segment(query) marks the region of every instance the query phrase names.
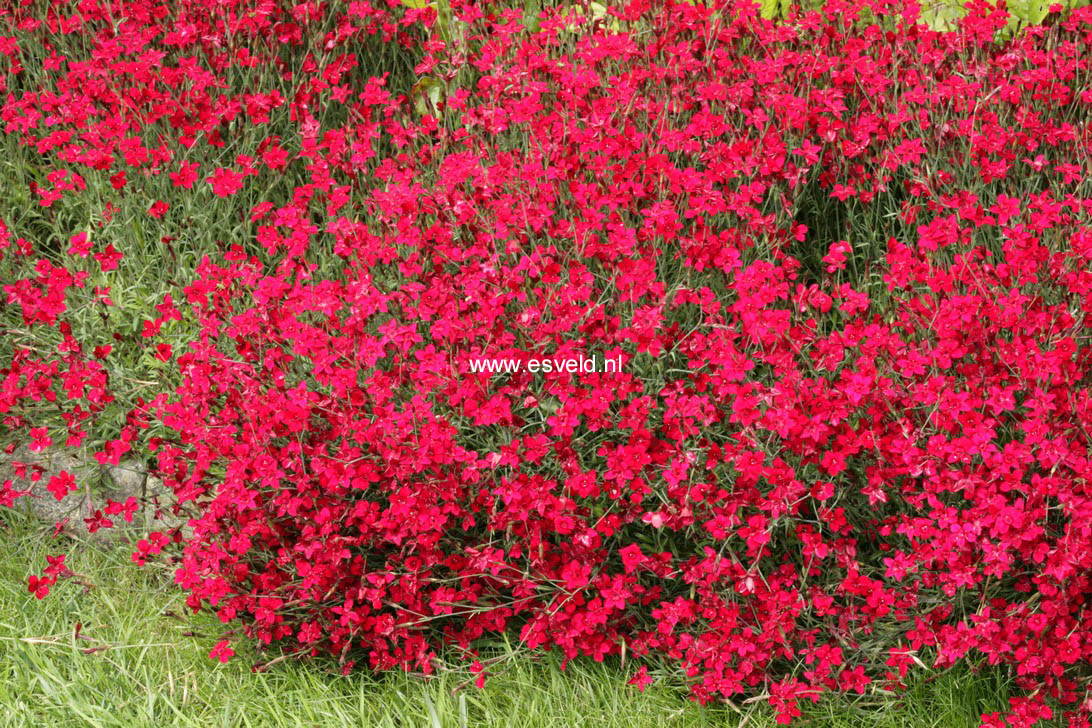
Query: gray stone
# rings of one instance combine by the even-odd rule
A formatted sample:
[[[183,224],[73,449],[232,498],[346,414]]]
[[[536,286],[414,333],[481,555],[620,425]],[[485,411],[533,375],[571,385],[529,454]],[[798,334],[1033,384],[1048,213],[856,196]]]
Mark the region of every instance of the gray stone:
[[[36,454],[22,445],[11,455],[0,453],[0,483],[11,478],[15,489],[31,491],[28,495],[16,500],[14,509],[28,509],[30,514],[50,527],[65,519],[64,532],[73,537],[100,542],[111,541],[149,530],[162,530],[186,524],[187,518],[172,516],[169,507],[174,495],[159,479],[152,476],[134,459],[122,460],[118,466],[101,465],[92,457],[70,448],[52,447]],[[95,509],[105,509],[107,499],[125,503],[129,497],[135,497],[141,505],[134,515],[132,523],[126,523],[122,514],[107,516],[115,525],[111,528],[101,528],[91,534],[85,519],[91,517]],[[48,482],[64,470],[73,476],[78,489],[59,500],[47,489]],[[13,462],[27,463],[26,478],[16,478]],[[41,477],[34,483],[30,480],[35,465],[42,467]],[[155,523],[156,502],[162,518]],[[188,536],[189,528],[184,526],[184,533]]]

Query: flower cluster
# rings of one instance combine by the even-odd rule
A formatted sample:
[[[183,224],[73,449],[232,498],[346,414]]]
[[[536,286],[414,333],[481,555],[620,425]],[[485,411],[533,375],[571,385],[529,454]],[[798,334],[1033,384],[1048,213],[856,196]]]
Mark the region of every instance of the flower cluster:
[[[145,349],[170,386],[127,402],[99,462],[145,447],[193,528],[152,533],[133,560],[173,552],[189,604],[241,622],[251,638],[381,668],[433,670],[442,645],[473,651],[481,638],[511,631],[527,646],[598,659],[623,653],[673,664],[701,702],[763,692],[784,723],[824,692],[895,688],[926,655],[939,668],[968,658],[1011,665],[1020,688],[1007,724],[1029,727],[1062,705],[1075,725],[1087,725],[1092,634],[1092,398],[1085,315],[1092,311],[1092,187],[1088,160],[1092,10],[1079,9],[997,43],[1007,13],[977,0],[952,32],[927,29],[914,2],[836,0],[773,24],[751,2],[628,2],[598,14],[548,7],[530,27],[519,12],[480,2],[396,5],[254,2],[152,4],[84,2],[5,9],[3,130],[46,171],[27,191],[41,208],[106,202],[102,226],[138,196],[137,228],[165,230],[154,250],[193,264],[135,332],[88,331],[111,342],[74,338],[71,303],[110,309],[109,273],[138,245],[73,227],[61,243],[25,239],[14,222],[0,230],[5,299],[28,329],[57,331],[56,356],[14,344],[0,383],[0,414],[42,449],[65,436],[34,418],[60,411],[72,447],[83,441],[85,420],[105,421],[124,385],[106,369],[112,346]],[[623,358],[618,372],[474,373],[469,361],[527,356]],[[184,238],[199,205],[233,205],[235,232],[216,254],[191,255]],[[410,79],[363,69],[351,45],[374,35],[398,42],[415,62]],[[169,327],[188,326],[186,340],[163,341]],[[22,492],[8,481],[0,497],[7,504]],[[631,681],[642,689],[652,678],[643,666]]]

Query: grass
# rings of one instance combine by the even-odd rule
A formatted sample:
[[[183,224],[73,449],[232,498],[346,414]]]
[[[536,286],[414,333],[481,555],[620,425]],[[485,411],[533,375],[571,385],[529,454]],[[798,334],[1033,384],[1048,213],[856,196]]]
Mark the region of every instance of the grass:
[[[109,547],[51,543],[50,531],[11,511],[0,522],[0,723],[5,726],[125,726],[372,726],[409,728],[589,726],[711,728],[715,726],[759,728],[775,725],[773,711],[761,701],[738,705],[698,705],[667,685],[655,683],[642,693],[625,683],[633,666],[577,660],[562,673],[558,655],[507,660],[508,668],[477,689],[462,675],[449,673],[430,679],[399,673],[373,674],[363,669],[343,677],[326,661],[283,661],[260,673],[252,672],[251,665],[263,659],[241,639],[233,645],[239,654],[225,665],[209,659],[208,652],[228,628],[210,614],[189,615],[182,592],[172,586],[166,568],[133,568],[124,545]],[[918,676],[904,696],[831,697],[806,709],[797,725],[819,728],[955,728],[976,726],[982,711],[1001,710],[1007,705],[1008,683],[997,671],[961,669]],[[26,576],[43,566],[45,553],[68,551],[68,564],[81,578],[64,580],[41,602],[25,590]]]

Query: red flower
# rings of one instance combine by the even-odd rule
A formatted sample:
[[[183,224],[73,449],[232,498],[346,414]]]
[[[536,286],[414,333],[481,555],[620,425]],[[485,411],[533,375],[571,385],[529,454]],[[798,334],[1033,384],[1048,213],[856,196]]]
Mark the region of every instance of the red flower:
[[[172,182],[176,187],[180,187],[186,189],[191,189],[198,177],[197,172],[199,164],[186,161],[182,161],[178,171],[174,172],[169,175]]]
[[[52,493],[56,500],[61,500],[71,492],[77,491],[78,487],[73,476],[65,470],[57,475],[51,477],[47,485],[47,489]]]
[[[471,673],[476,675],[475,686],[479,689],[483,689],[486,679],[486,675],[484,667],[479,660],[474,660],[471,665],[470,668]]]
[[[70,247],[68,251],[70,255],[77,255],[85,258],[91,253],[91,242],[87,232],[80,232],[70,238]]]
[[[117,269],[119,261],[123,258],[123,254],[114,248],[112,244],[108,244],[105,250],[92,256],[100,263],[102,271],[106,272]]]
[[[239,191],[242,187],[244,175],[228,168],[218,167],[214,172],[207,180],[211,186],[215,195],[222,197],[229,197]]]
[[[32,452],[42,452],[53,444],[53,440],[48,433],[48,429],[44,427],[30,429],[30,433],[32,440],[28,449]]]
[[[648,675],[648,668],[642,665],[630,679],[627,684],[637,686],[639,691],[643,692],[648,686],[654,682],[653,678]]]
[[[235,653],[228,640],[221,640],[213,647],[209,654],[210,659],[217,659],[222,663],[226,663]]]
[[[269,145],[262,154],[262,160],[271,170],[278,171],[284,169],[287,165],[289,156],[287,151],[274,143]]]
[[[28,576],[28,591],[33,594],[40,600],[49,594],[51,585],[56,582],[48,578],[40,578],[35,575]]]

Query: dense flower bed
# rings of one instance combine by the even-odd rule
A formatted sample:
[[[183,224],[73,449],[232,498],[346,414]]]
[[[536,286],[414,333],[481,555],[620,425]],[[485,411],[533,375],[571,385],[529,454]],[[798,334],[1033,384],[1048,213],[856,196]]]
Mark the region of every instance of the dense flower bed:
[[[192,517],[193,538],[163,529],[139,542],[134,561],[174,553],[190,605],[242,623],[253,639],[377,668],[434,669],[438,649],[505,632],[570,657],[620,655],[671,661],[700,701],[763,694],[785,722],[823,692],[897,688],[914,664],[1010,663],[1024,692],[1007,716],[983,715],[983,726],[1031,725],[1061,704],[1075,725],[1088,725],[1092,533],[1090,351],[1083,317],[1092,310],[1092,190],[1089,179],[1092,11],[1055,12],[1011,41],[995,41],[1007,13],[977,0],[954,32],[928,30],[913,3],[837,1],[772,24],[750,3],[629,2],[617,7],[547,8],[537,20],[488,4],[82,1],[78,3],[4,3],[0,122],[27,167],[27,214],[0,229],[4,300],[24,336],[8,342],[0,386],[4,428],[37,448],[92,443],[101,463],[146,453]],[[470,373],[474,357],[622,357],[620,373]],[[171,262],[146,268],[158,291],[138,326],[110,314],[141,257]],[[204,209],[219,209],[218,250],[194,242]],[[140,391],[112,363],[124,354],[157,375]],[[65,571],[61,557],[28,585],[42,597]],[[103,502],[96,527],[132,514],[133,504]],[[395,49],[386,68],[367,67],[368,54]],[[2,484],[5,506],[22,492],[18,479]],[[62,495],[77,484],[61,476],[50,488]]]

